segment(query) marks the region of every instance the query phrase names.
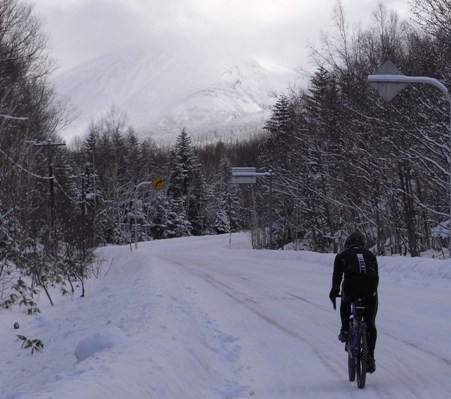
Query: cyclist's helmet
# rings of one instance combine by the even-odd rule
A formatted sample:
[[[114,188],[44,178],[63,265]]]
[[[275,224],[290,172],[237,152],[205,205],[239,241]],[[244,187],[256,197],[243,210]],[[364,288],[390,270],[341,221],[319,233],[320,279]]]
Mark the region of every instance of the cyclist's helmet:
[[[352,233],[348,236],[348,237],[345,242],[345,247],[347,248],[351,247],[356,246],[363,248],[365,245],[365,240],[363,234],[357,231]]]

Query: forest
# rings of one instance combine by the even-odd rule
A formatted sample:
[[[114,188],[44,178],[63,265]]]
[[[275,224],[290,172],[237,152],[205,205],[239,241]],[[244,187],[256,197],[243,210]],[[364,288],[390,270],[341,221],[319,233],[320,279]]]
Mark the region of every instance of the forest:
[[[71,120],[67,104],[57,99],[51,81],[54,63],[47,54],[47,40],[31,5],[19,0],[0,0],[0,299],[4,308],[16,303],[25,304],[31,313],[38,311],[33,298],[36,290],[43,290],[52,303],[49,286],[63,284],[63,293],[73,293],[75,284],[83,288],[83,280],[96,271],[94,250],[101,245],[119,244],[126,245],[138,241],[195,235],[220,234],[245,230],[252,231],[254,248],[282,249],[288,245],[292,248],[323,252],[339,251],[347,234],[357,229],[364,233],[369,247],[378,255],[420,256],[422,252],[432,249],[445,253],[449,243],[450,165],[449,103],[440,91],[429,85],[409,85],[390,102],[385,102],[368,82],[368,77],[388,59],[406,75],[432,77],[451,88],[451,0],[410,0],[412,20],[406,22],[380,2],[374,9],[372,23],[364,27],[349,24],[341,2],[337,0],[334,10],[334,33],[323,36],[319,48],[312,49],[311,60],[316,67],[307,88],[292,87],[279,94],[271,115],[263,128],[239,141],[194,144],[188,131],[182,130],[173,146],[159,144],[151,139],[140,140],[121,110],[115,109],[91,122],[85,137],[69,148],[57,134]],[[259,171],[272,171],[273,179],[259,178],[256,184],[235,184],[231,183],[232,167],[253,166]],[[163,181],[161,185],[152,184],[156,179]]]

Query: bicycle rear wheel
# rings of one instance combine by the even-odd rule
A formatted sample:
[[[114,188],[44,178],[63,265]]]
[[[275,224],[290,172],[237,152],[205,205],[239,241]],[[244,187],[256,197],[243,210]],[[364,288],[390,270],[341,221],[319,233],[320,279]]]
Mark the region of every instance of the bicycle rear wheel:
[[[366,379],[366,375],[368,367],[368,344],[366,324],[362,323],[359,333],[358,346],[357,354],[356,359],[356,366],[357,384],[358,388],[362,389],[365,387]]]

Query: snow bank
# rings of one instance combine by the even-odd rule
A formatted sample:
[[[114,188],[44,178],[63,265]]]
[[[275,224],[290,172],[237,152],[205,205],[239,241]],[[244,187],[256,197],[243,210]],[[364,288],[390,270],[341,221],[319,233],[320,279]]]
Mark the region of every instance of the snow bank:
[[[121,329],[113,326],[110,326],[98,332],[83,338],[75,348],[74,354],[78,361],[82,361],[99,352],[116,347],[125,347],[126,339],[125,335]]]

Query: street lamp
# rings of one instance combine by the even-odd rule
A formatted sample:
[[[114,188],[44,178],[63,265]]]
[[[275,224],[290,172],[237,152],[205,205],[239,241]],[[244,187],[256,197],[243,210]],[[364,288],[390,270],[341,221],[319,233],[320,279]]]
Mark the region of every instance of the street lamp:
[[[450,150],[449,161],[449,183],[450,187],[449,206],[449,216],[450,218],[448,232],[449,230],[449,256],[451,259],[451,97],[446,86],[436,79],[428,77],[416,76],[403,76],[389,60],[377,71],[381,73],[370,75],[368,76],[368,80],[372,85],[386,101],[390,101],[395,95],[410,83],[414,83],[429,84],[434,86],[442,91],[448,101],[449,105],[450,118],[449,119]]]
[[[256,184],[256,177],[269,177],[269,198],[268,202],[269,214],[268,218],[269,230],[269,245],[270,249],[273,249],[273,178],[273,173],[271,169],[267,172],[256,172],[256,167],[232,167],[232,178],[231,182],[235,184]]]
[[[139,248],[137,243],[138,241],[137,232],[137,195],[139,188],[143,187],[144,186],[149,186],[153,183],[149,181],[144,181],[140,183],[135,187],[134,198],[134,231],[135,245],[135,249]]]

